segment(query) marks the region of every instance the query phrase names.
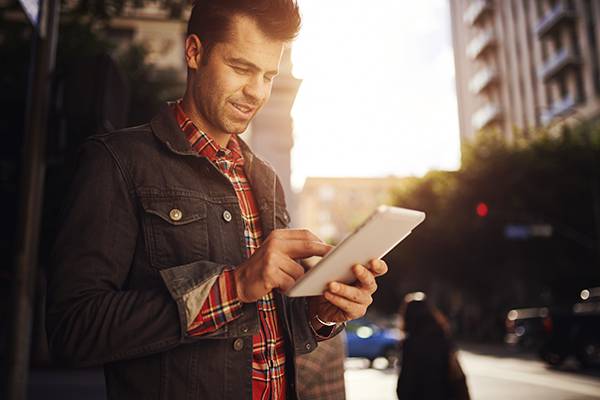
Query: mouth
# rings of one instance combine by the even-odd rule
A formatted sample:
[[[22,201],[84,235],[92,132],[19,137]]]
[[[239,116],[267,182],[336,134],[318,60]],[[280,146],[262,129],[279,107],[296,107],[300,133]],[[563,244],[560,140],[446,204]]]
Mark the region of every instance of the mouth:
[[[246,118],[251,117],[254,113],[256,109],[256,107],[255,107],[241,103],[231,102],[230,103],[234,109],[238,111],[240,115]]]

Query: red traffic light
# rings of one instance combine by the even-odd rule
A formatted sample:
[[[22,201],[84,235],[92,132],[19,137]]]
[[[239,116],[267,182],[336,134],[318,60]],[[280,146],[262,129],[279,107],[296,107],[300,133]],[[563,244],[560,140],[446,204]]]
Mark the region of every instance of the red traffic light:
[[[479,217],[485,217],[488,215],[489,211],[489,209],[486,203],[482,202],[481,202],[477,204],[476,208],[476,212]]]

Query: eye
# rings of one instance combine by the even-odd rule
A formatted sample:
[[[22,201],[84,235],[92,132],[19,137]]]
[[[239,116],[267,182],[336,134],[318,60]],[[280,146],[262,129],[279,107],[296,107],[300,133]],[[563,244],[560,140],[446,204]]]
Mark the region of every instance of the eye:
[[[250,72],[247,68],[235,66],[232,66],[233,70],[239,74],[245,75],[249,73]]]

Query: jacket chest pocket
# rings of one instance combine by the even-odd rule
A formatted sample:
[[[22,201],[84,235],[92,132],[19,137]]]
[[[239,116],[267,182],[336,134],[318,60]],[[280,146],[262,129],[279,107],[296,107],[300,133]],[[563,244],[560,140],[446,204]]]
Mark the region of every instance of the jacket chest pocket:
[[[198,198],[172,197],[142,197],[141,202],[143,210],[143,228],[146,244],[146,248],[151,265],[157,268],[166,268],[190,263],[194,261],[207,258],[208,254],[207,208],[205,202]]]

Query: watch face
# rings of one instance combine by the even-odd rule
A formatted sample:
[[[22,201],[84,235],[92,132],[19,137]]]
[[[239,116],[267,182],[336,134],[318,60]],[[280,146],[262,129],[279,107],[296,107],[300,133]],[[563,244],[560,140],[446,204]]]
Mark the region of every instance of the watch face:
[[[329,337],[332,334],[335,327],[335,325],[332,325],[328,326],[324,326],[317,330],[317,333],[321,336],[325,337]]]

